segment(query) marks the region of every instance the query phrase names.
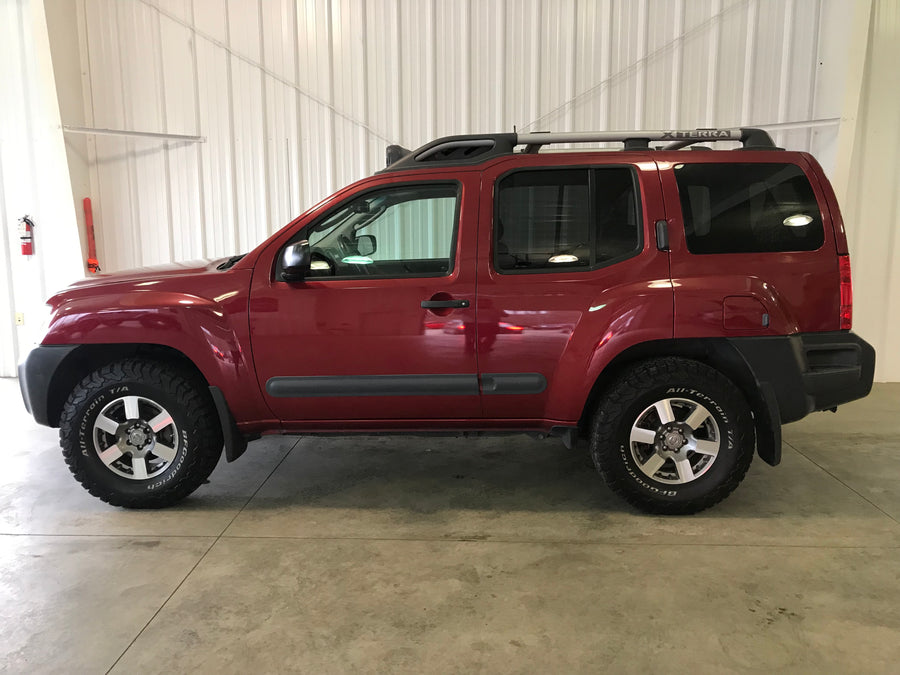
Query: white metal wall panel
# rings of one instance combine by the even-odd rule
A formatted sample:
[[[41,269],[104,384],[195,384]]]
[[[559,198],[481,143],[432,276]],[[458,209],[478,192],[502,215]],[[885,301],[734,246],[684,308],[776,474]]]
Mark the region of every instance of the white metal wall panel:
[[[506,124],[509,93],[518,89],[521,96],[530,102],[536,100],[539,71],[534,27],[540,25],[539,0],[520,0],[510,7],[511,0],[505,2],[469,2],[470,24],[466,27],[471,33],[470,42],[471,48],[469,78],[469,108],[471,132],[512,131],[511,124]],[[408,131],[404,125],[399,131],[402,142],[416,145],[420,140],[406,135]],[[524,43],[534,45],[533,55],[526,54],[521,48]],[[442,101],[441,105],[458,106],[459,102],[451,100]],[[507,20],[511,21],[515,28],[507,34]],[[526,72],[530,73],[528,81],[523,77]]]
[[[93,180],[101,264],[110,270],[170,260],[225,255],[246,250],[339,187],[381,168],[387,143],[415,146],[439,135],[510,130],[572,130],[749,125],[769,125],[778,144],[812,151],[829,170],[834,162],[847,48],[844,34],[853,3],[830,0],[137,0],[78,0],[90,87],[89,115],[94,126],[203,136],[205,143],[97,136]]]
[[[572,130],[589,130],[593,124],[598,129],[610,129],[610,85],[612,54],[612,0],[600,0],[594,3],[578,2],[576,21],[574,78],[576,94],[571,100]],[[544,128],[539,122],[530,131]]]
[[[877,0],[873,5],[868,46],[847,199],[843,209],[848,233],[854,285],[854,329],[875,345],[877,352],[876,380],[900,381],[900,237],[900,90],[897,71],[900,64],[900,5],[890,0]]]
[[[385,146],[392,141],[412,147],[439,135],[476,131],[589,129],[778,123],[839,116],[839,110],[816,106],[818,28],[824,0],[634,0],[240,0],[82,0],[94,127],[202,135],[205,143],[111,137],[97,137],[95,210],[104,269],[244,251],[312,204],[349,182],[382,167]],[[834,129],[779,131],[775,138],[791,147],[815,148],[817,137],[836,134]]]
[[[353,3],[344,1],[331,4],[331,16],[332,54],[331,69],[333,73],[332,100],[335,108],[346,113],[346,117],[334,116],[335,128],[335,156],[347,159],[338,163],[335,177],[336,187],[340,187],[366,173],[368,165],[365,152],[366,144],[366,111],[365,14]]]
[[[81,252],[62,133],[43,4],[40,0],[13,0],[0,3],[0,106],[0,233],[2,240],[0,259],[0,376],[15,376],[17,362],[31,346],[42,323],[44,301],[57,290],[82,276]],[[20,256],[18,219],[27,214],[34,220],[34,256]],[[24,314],[24,325],[15,325],[14,317],[17,312]]]
[[[396,0],[373,0],[364,4],[365,18],[366,69],[367,117],[369,136],[367,157],[371,167],[384,162],[384,151],[386,143],[398,143],[400,138],[400,122],[399,41],[399,10]]]
[[[264,78],[265,95],[267,184],[265,197],[268,210],[266,227],[290,221],[300,203],[298,159],[299,145],[297,102],[297,91],[284,83],[295,81],[297,66],[295,4],[284,0],[262,3],[260,16],[262,31],[263,63],[272,76]]]
[[[434,93],[434,66],[433,53],[434,37],[433,2],[412,2],[401,5],[400,20],[399,60],[400,90],[400,112],[401,134],[408,134],[414,138],[431,137],[434,132],[434,108],[436,104]]]
[[[169,126],[170,131],[187,132],[200,132],[210,140],[204,143],[198,144],[200,152],[198,166],[201,171],[200,198],[202,205],[201,221],[198,225],[203,233],[203,248],[200,253],[205,256],[219,255],[224,251],[236,251],[235,196],[233,174],[233,150],[231,124],[229,62],[230,56],[218,46],[206,40],[195,39],[195,56],[198,91],[195,98],[199,128],[178,129]],[[106,266],[115,265],[114,260],[109,260]],[[205,13],[197,11],[198,20]],[[222,26],[224,31],[224,10],[221,15],[223,19]],[[228,139],[216,143],[213,139]],[[173,222],[172,227],[184,226]]]
[[[434,112],[435,134],[439,136],[468,133],[471,127],[470,110],[470,70],[472,66],[470,40],[469,0],[447,0],[436,3],[435,10],[436,15],[435,22],[440,37],[434,42],[435,56],[435,90],[438,104]]]
[[[170,143],[166,155],[168,206],[168,221],[171,225],[172,258],[178,260],[190,259],[203,254],[203,229],[200,225],[202,202],[200,188],[201,176],[198,145],[189,143]],[[168,47],[159,51],[163,106],[162,115],[162,132],[199,128],[197,116],[194,56],[192,48],[193,34],[184,26],[157,16],[156,20],[160,31],[160,42]],[[184,11],[189,12],[188,3],[173,3]]]
[[[126,128],[162,130],[165,126],[164,115],[164,88],[161,79],[161,65],[160,50],[154,48],[154,44],[159,44],[159,14],[144,4],[115,2],[115,6],[120,26],[126,26],[127,30],[118,32],[119,52],[121,56],[121,72],[123,77],[135,76],[141,85],[127,90],[129,94],[123,99]],[[130,142],[133,153],[131,160],[133,179],[131,185],[131,206],[134,236],[137,246],[134,255],[136,260],[158,263],[172,260],[173,230],[170,219],[169,202],[168,153],[157,149],[158,143],[148,139],[135,139]],[[133,40],[128,36],[145,31],[157,39],[150,41]],[[154,190],[143,190],[144,185],[156,186]]]

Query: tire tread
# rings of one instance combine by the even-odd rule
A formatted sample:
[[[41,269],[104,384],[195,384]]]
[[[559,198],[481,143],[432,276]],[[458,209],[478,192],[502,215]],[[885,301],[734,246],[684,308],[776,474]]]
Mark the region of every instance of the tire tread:
[[[60,420],[59,435],[64,459],[75,478],[90,494],[111,505],[129,508],[164,508],[180,501],[193,492],[205,481],[217,464],[221,450],[221,441],[216,447],[216,439],[221,440],[221,430],[212,402],[198,384],[186,374],[163,363],[141,359],[128,359],[106,365],[85,377],[74,389],[64,404]],[[185,409],[194,426],[193,437],[209,439],[205,444],[195,442],[186,456],[179,477],[153,494],[126,495],[104,486],[93,480],[82,464],[78,440],[78,426],[79,412],[100,389],[125,382],[151,383],[158,386],[178,401]]]

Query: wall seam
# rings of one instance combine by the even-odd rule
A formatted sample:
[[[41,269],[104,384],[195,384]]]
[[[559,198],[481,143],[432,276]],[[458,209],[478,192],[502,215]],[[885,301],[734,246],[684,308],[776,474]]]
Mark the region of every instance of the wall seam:
[[[209,256],[207,239],[206,201],[207,197],[205,187],[205,165],[202,147],[198,143],[195,148],[197,163],[197,171],[199,207],[199,230],[200,254],[203,259]],[[203,135],[201,119],[199,63],[196,34],[190,29],[191,50],[192,56],[195,128],[197,135]],[[195,0],[190,0],[191,25],[196,24]]]
[[[227,108],[230,141],[229,145],[231,164],[230,168],[232,211],[232,237],[233,249],[236,253],[241,250],[239,216],[238,189],[236,176],[237,170],[237,162],[235,144],[235,131],[234,110],[232,56],[229,48],[224,55],[226,62]],[[230,15],[228,0],[225,0],[225,35],[230,46],[231,40]]]
[[[163,140],[161,143],[163,150],[165,181],[165,189],[166,208],[168,220],[167,228],[168,258],[175,258],[174,235],[174,226],[171,171],[170,154],[171,147],[168,141]],[[163,132],[167,133],[169,129],[167,104],[165,71],[162,53],[162,46],[161,15],[156,13],[157,44],[155,49],[159,71],[159,87],[160,116],[163,127]]]
[[[757,0],[750,0],[747,7],[747,33],[744,58],[744,74],[741,107],[741,114],[740,125],[746,125],[750,123],[755,67],[755,60],[754,55],[756,47],[756,36],[758,25],[758,11]]]
[[[263,139],[262,147],[263,155],[263,179],[264,187],[262,192],[265,214],[265,232],[270,235],[273,231],[272,200],[270,196],[272,192],[272,178],[270,168],[270,134],[266,87],[267,83],[266,64],[265,38],[263,21],[264,17],[262,7],[262,0],[257,0],[258,28],[258,36],[260,52],[260,57],[263,67],[260,78],[261,120]],[[274,136],[271,141],[274,143]]]

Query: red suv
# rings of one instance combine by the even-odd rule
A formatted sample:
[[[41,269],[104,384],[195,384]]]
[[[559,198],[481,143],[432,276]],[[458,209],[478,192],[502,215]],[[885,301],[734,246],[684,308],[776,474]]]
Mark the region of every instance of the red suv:
[[[243,454],[248,440],[265,433],[528,433],[557,436],[569,447],[587,437],[594,462],[610,487],[642,511],[671,514],[696,512],[721,500],[742,481],[755,451],[769,465],[780,463],[782,424],[866,395],[872,386],[875,355],[871,346],[851,332],[850,264],[842,220],[832,188],[813,156],[777,149],[763,130],[706,129],[691,131],[497,134],[448,137],[411,151],[391,145],[386,169],[337,192],[243,256],[90,277],[51,297],[52,316],[45,336],[18,369],[25,405],[39,423],[59,427],[64,457],[76,478],[92,494],[114,505],[142,508],[168,506],[193,492],[210,475],[223,449],[229,462]],[[624,142],[623,151],[539,152],[549,144]],[[696,144],[740,140],[742,149],[711,151]]]

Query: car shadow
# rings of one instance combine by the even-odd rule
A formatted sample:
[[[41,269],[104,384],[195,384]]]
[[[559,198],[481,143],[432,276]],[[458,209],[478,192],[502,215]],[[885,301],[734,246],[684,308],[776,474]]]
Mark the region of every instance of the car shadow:
[[[250,505],[255,509],[294,506],[352,509],[401,509],[414,514],[432,514],[444,510],[531,511],[601,511],[639,513],[610,491],[594,467],[584,441],[575,450],[567,450],[558,439],[537,440],[526,435],[468,438],[386,436],[302,437],[256,494]],[[251,443],[246,453],[253,453],[255,443]]]

